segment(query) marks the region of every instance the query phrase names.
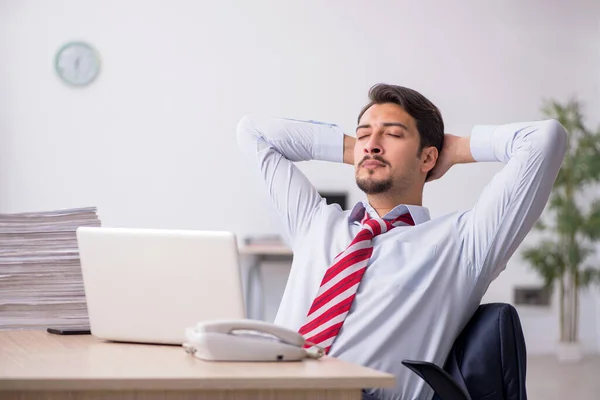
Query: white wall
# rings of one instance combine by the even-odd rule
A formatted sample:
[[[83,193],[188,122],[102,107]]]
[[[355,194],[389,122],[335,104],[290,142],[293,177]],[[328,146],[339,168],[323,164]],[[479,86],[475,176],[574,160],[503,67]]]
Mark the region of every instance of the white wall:
[[[418,89],[441,107],[448,132],[466,135],[473,124],[509,122],[539,118],[540,99],[549,95],[563,100],[574,94],[585,101],[590,115],[599,108],[598,6],[594,0],[562,1],[445,2],[441,1],[416,2],[304,1],[128,1],[0,1],[0,211],[7,212],[98,205],[104,225],[164,228],[227,229],[243,235],[276,232],[277,226],[264,208],[262,189],[249,179],[235,146],[235,125],[242,114],[257,113],[334,121],[351,132],[369,87],[376,82],[397,83]],[[458,166],[440,181],[428,184],[424,200],[434,217],[471,206],[498,165]],[[69,40],[86,40],[98,48],[104,62],[100,77],[90,88],[75,90],[62,85],[51,69],[56,49]],[[521,310],[530,352],[549,352],[557,335],[557,322],[553,310]],[[301,166],[319,189],[349,189],[351,203],[361,199],[348,166],[311,163]],[[512,284],[538,281],[516,257],[504,274],[490,288],[485,301],[510,301]],[[587,350],[600,348],[600,319],[594,313],[593,298],[582,304],[582,339]],[[267,267],[268,319],[274,314],[287,274],[285,266]]]

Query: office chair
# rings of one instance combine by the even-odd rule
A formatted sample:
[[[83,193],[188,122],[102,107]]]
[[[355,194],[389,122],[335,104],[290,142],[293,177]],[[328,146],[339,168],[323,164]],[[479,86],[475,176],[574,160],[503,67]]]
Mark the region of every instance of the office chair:
[[[432,400],[527,400],[526,389],[526,346],[518,314],[514,306],[504,303],[481,304],[454,343],[443,369],[433,363],[413,360],[403,360],[402,363],[423,379],[436,392]]]

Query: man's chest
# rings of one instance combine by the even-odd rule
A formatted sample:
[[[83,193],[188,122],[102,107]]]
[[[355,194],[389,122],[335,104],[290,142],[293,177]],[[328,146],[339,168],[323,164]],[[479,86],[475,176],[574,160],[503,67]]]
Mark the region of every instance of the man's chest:
[[[459,248],[452,238],[433,234],[417,227],[400,227],[374,238],[367,249],[361,249],[359,257],[347,253],[349,261],[344,267],[350,267],[353,261],[365,259],[366,268],[361,280],[362,286],[376,286],[381,290],[402,290],[417,291],[432,285],[437,278],[443,278],[457,265],[459,258]],[[337,267],[335,258],[344,252],[348,252],[349,246],[360,229],[351,226],[346,229],[331,232],[320,237],[313,237],[306,245],[306,249],[297,260],[299,270],[297,276],[300,285],[309,285],[314,289],[318,288],[330,268]],[[368,258],[364,253],[369,253]]]

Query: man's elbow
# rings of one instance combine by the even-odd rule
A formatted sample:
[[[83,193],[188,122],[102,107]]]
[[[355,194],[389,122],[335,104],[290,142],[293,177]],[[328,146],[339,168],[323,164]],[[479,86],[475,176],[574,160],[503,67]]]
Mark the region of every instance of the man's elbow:
[[[567,149],[568,133],[561,123],[555,119],[548,119],[540,122],[540,127],[539,132],[545,152],[552,157],[560,157],[561,161],[563,159]]]

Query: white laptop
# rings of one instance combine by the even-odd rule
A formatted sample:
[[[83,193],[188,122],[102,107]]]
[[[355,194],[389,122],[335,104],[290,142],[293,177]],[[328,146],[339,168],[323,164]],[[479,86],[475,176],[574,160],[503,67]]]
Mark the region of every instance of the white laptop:
[[[92,335],[105,340],[179,345],[185,342],[185,330],[199,322],[220,319],[238,319],[245,318],[236,236],[231,232],[138,229],[95,227],[80,227],[77,232],[84,286]]]

